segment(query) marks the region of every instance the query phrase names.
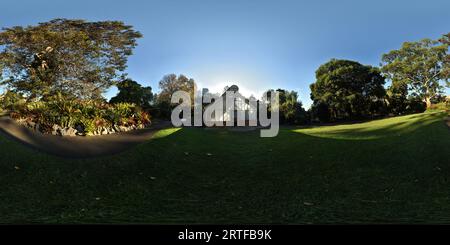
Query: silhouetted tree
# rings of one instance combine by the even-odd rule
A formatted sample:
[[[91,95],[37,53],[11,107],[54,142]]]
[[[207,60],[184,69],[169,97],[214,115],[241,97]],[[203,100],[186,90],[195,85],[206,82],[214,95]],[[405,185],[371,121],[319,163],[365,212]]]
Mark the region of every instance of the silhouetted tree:
[[[321,102],[317,102],[312,105],[310,111],[310,117],[312,121],[318,120],[321,122],[328,122],[331,120],[331,116],[329,108],[327,104]]]
[[[280,122],[282,123],[299,124],[303,124],[307,122],[307,114],[301,102],[298,98],[298,93],[295,91],[290,91],[283,89],[277,89],[276,91],[272,90],[268,90],[267,92],[271,91],[279,93],[279,102]],[[263,97],[263,102],[269,103],[270,98]],[[269,95],[266,92],[265,95]]]
[[[154,98],[151,87],[143,87],[137,82],[130,79],[126,79],[117,84],[117,89],[118,87],[119,92],[116,96],[111,98],[110,103],[115,103],[124,102],[133,103],[144,108],[148,108],[153,100]]]

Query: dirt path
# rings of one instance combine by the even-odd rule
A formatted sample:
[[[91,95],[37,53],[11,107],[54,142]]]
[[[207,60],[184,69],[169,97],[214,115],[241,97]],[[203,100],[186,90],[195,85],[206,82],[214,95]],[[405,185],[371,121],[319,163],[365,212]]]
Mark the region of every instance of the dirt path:
[[[155,132],[161,129],[171,127],[171,123],[166,121],[157,123],[149,129],[138,130],[130,132],[107,135],[84,137],[79,136],[75,137],[65,137],[41,134],[33,131],[23,126],[19,125],[9,117],[4,116],[0,118],[0,133],[10,138],[38,150],[54,155],[67,158],[89,158],[110,155],[122,152],[132,147],[151,139]]]

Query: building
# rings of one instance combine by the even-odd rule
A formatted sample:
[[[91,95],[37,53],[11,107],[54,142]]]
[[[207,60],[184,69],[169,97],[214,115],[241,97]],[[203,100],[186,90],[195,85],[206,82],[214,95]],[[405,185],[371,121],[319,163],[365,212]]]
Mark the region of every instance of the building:
[[[219,99],[222,104],[223,114],[217,116],[213,116],[214,119],[223,122],[223,126],[232,121],[234,126],[251,126],[256,126],[257,122],[258,114],[258,103],[260,102],[253,98],[247,98],[240,94],[238,86],[234,85],[226,88],[224,92],[220,95]],[[227,108],[227,102],[226,104],[227,96],[227,92],[231,92],[234,94],[233,101],[233,108]],[[212,100],[212,103],[203,104],[203,108],[205,109],[217,100]],[[204,97],[208,90],[204,88],[203,93]]]

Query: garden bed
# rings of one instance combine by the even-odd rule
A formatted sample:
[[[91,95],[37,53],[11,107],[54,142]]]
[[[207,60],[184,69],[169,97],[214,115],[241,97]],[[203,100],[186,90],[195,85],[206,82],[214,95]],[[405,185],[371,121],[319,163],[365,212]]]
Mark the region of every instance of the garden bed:
[[[112,104],[101,101],[73,99],[69,99],[61,96],[56,96],[51,100],[46,101],[24,102],[19,104],[15,104],[14,108],[10,108],[9,116],[21,125],[25,126],[40,133],[64,136],[81,136],[104,135],[147,128],[151,125],[150,115],[139,107],[130,103],[122,103]]]

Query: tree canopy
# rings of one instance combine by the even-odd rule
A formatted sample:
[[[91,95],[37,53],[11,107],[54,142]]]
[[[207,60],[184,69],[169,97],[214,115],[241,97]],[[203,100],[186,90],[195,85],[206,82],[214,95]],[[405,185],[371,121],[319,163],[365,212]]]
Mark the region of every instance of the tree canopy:
[[[446,85],[449,89],[450,87],[450,66],[450,53],[447,53],[446,58],[445,56],[444,63],[443,76],[447,78]],[[443,36],[440,40],[440,42],[444,44],[448,47],[450,46],[450,33],[444,35]]]
[[[305,110],[301,102],[299,100],[297,91],[291,91],[283,89],[278,89],[275,91],[272,89],[265,92],[262,99],[264,103],[269,103],[270,99],[267,95],[271,92],[279,92],[279,108],[280,122],[285,123],[299,124],[307,122],[307,115]],[[269,108],[270,111],[270,105]]]
[[[196,91],[196,85],[194,79],[188,78],[182,74],[178,76],[174,74],[170,74],[164,76],[159,83],[159,87],[161,91],[158,95],[157,102],[168,102],[170,105],[171,95],[177,91],[185,91],[191,93],[191,100],[193,103],[194,94]]]
[[[385,90],[383,86],[385,82],[383,77],[377,68],[370,66],[366,66],[354,61],[333,59],[318,68],[316,72],[316,82],[310,85],[311,93],[311,98],[313,101],[313,106],[321,105],[321,108],[327,108],[332,119],[343,119],[363,117],[373,115],[383,102],[383,98],[385,94]]]
[[[392,81],[393,84],[399,83],[407,86],[409,92],[416,96],[420,97],[426,104],[428,109],[431,105],[432,99],[439,95],[443,87],[441,82],[448,79],[448,44],[428,39],[424,39],[417,42],[405,42],[400,49],[391,51],[382,57],[383,64],[382,71],[385,76]]]
[[[170,74],[164,76],[159,83],[160,92],[157,96],[156,100],[159,111],[160,117],[170,118],[171,110],[174,106],[171,103],[171,99],[173,94],[177,91],[185,91],[191,94],[191,101],[192,107],[194,104],[194,96],[197,88],[194,79],[188,78],[182,74],[178,76],[174,74]]]
[[[117,103],[122,102],[133,103],[141,107],[148,108],[153,100],[154,96],[152,92],[152,87],[143,87],[137,82],[130,79],[126,79],[117,84],[119,92],[116,96],[111,98],[110,103]]]
[[[22,92],[30,98],[44,98],[57,92],[82,98],[99,98],[104,91],[116,82],[123,79],[128,56],[132,55],[132,50],[137,44],[136,40],[142,36],[139,32],[133,30],[132,26],[127,25],[119,21],[107,21],[89,22],[82,20],[56,19],[33,26],[4,28],[0,35],[0,61],[2,65],[3,84],[18,92]]]

